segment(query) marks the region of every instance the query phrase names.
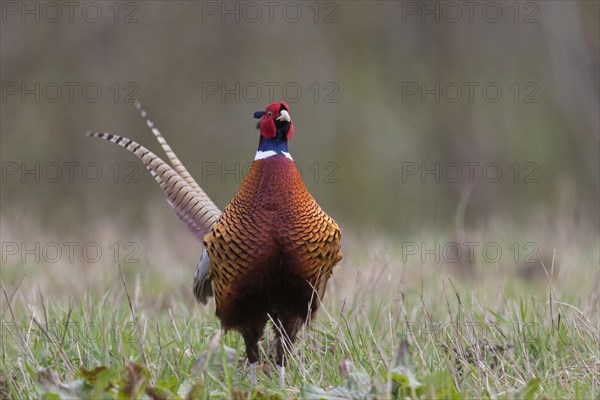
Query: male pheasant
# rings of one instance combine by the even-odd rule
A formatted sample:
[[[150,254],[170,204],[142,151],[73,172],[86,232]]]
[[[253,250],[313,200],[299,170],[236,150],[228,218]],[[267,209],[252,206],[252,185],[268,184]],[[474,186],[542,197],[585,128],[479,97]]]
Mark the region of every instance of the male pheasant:
[[[260,134],[259,146],[253,164],[238,193],[221,214],[219,210],[190,175],[150,120],[146,121],[172,163],[173,168],[144,147],[129,139],[108,133],[92,132],[88,135],[111,141],[129,150],[139,157],[166,194],[168,201],[180,218],[203,243],[203,253],[194,278],[194,294],[201,303],[206,304],[208,297],[214,294],[216,305],[216,314],[225,330],[233,329],[241,333],[245,342],[252,384],[256,384],[256,366],[258,358],[258,344],[268,319],[274,320],[276,359],[281,385],[284,378],[284,344],[292,345],[302,324],[309,321],[318,308],[334,266],[341,260],[339,226],[319,206],[306,188],[288,150],[287,143],[294,132],[288,106],[283,102],[270,104],[266,110],[254,113]],[[143,118],[147,113],[136,103]]]

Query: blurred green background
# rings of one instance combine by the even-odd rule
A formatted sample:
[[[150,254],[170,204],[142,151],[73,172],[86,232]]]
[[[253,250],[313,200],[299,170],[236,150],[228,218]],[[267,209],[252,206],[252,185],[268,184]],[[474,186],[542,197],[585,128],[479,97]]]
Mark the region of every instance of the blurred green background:
[[[289,147],[314,197],[345,228],[402,237],[425,227],[446,230],[454,228],[457,214],[463,215],[467,227],[479,228],[495,217],[519,228],[541,219],[588,226],[598,234],[599,170],[599,3],[595,1],[511,2],[479,2],[471,9],[461,2],[343,2],[273,3],[273,9],[261,2],[81,2],[71,10],[62,2],[3,2],[1,32],[2,80],[1,147],[2,170],[1,217],[18,215],[63,233],[114,215],[127,216],[125,229],[143,225],[149,207],[161,213],[170,213],[156,184],[134,157],[122,149],[84,136],[87,130],[107,131],[132,138],[164,156],[130,101],[138,98],[189,170],[222,209],[240,186],[245,166],[253,159],[259,137],[251,114],[273,101],[288,100],[296,133]],[[55,182],[55,164],[61,165],[62,177]],[[439,178],[421,171],[438,168]],[[97,165],[103,176],[92,184]],[[72,163],[74,175],[70,183],[67,163]],[[24,168],[39,170],[22,176]],[[498,166],[502,175],[492,183]],[[474,165],[472,183],[468,165]],[[454,180],[459,165],[461,177]]]

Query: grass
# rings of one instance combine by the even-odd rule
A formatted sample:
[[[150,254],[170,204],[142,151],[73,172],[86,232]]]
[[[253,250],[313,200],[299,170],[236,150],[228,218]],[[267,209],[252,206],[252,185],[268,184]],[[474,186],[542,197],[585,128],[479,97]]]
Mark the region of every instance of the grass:
[[[280,389],[271,354],[271,331],[266,332],[261,344],[262,362],[258,369],[258,387],[254,391],[249,384],[249,370],[240,336],[233,332],[221,334],[212,304],[204,308],[193,301],[190,284],[198,245],[167,217],[158,222],[170,235],[136,233],[132,234],[139,246],[139,263],[116,263],[109,256],[90,267],[78,262],[49,265],[6,261],[2,267],[2,347],[0,396],[19,399],[34,398],[117,397],[188,398],[295,398],[600,398],[600,271],[598,267],[597,234],[570,237],[578,246],[572,246],[558,230],[550,237],[546,226],[530,233],[539,240],[542,263],[534,265],[535,273],[522,274],[524,266],[507,257],[492,265],[480,259],[466,265],[409,258],[403,261],[401,242],[372,235],[344,233],[345,260],[336,270],[317,320],[302,332],[294,349],[289,352],[285,387]],[[2,225],[3,241],[16,240],[22,236],[45,237],[5,218]],[[479,230],[478,238],[492,238],[505,249],[513,242],[508,229]],[[96,229],[98,243],[108,243],[123,238],[110,223]],[[443,234],[435,238],[420,236],[419,240],[443,241]]]

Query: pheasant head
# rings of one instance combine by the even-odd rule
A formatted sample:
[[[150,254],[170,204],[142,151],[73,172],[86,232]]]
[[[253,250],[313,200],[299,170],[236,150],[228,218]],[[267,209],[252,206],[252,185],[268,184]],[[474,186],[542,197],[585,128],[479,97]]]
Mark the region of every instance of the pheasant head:
[[[269,140],[289,140],[293,135],[293,126],[289,112],[289,108],[285,102],[278,103],[274,102],[263,111],[258,111],[254,113],[254,118],[260,119],[257,125],[257,129],[259,129],[262,138]]]
[[[257,128],[260,132],[260,137],[258,149],[255,160],[265,158],[279,154],[285,155],[286,157],[292,159],[288,152],[287,141],[293,136],[294,130],[289,112],[289,108],[285,102],[278,103],[274,102],[263,111],[254,112],[254,118],[261,120],[257,123]]]

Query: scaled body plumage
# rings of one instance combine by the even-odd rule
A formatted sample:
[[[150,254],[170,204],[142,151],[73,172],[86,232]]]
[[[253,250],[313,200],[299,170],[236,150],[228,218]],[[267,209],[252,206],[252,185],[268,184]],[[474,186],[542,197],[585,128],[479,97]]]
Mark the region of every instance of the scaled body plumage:
[[[257,156],[238,193],[221,214],[179,161],[157,129],[147,121],[173,164],[174,170],[149,151],[128,139],[103,133],[90,134],[119,144],[140,157],[165,192],[170,203],[176,209],[178,215],[199,238],[203,238],[203,254],[194,277],[194,292],[199,301],[206,303],[207,297],[214,293],[217,314],[224,328],[239,331],[244,338],[248,358],[251,364],[252,380],[255,384],[254,368],[258,358],[258,343],[269,318],[275,322],[276,348],[276,361],[283,372],[284,358],[284,341],[291,345],[303,323],[307,322],[318,308],[334,266],[341,260],[339,226],[319,206],[306,188],[287,148],[287,142],[295,132],[286,103],[272,103],[265,111],[255,113],[255,117],[261,119],[258,125],[261,134]]]
[[[224,328],[239,330],[244,336],[250,363],[255,362],[258,356],[255,337],[260,337],[269,317],[282,325],[291,342],[302,324],[317,308],[335,264],[341,259],[340,248],[340,232],[336,223],[326,215],[306,189],[293,162],[281,154],[255,161],[239,192],[225,210],[211,232],[204,238],[211,265],[210,272],[215,293],[217,312]],[[283,350],[278,348],[277,363],[282,366]]]

